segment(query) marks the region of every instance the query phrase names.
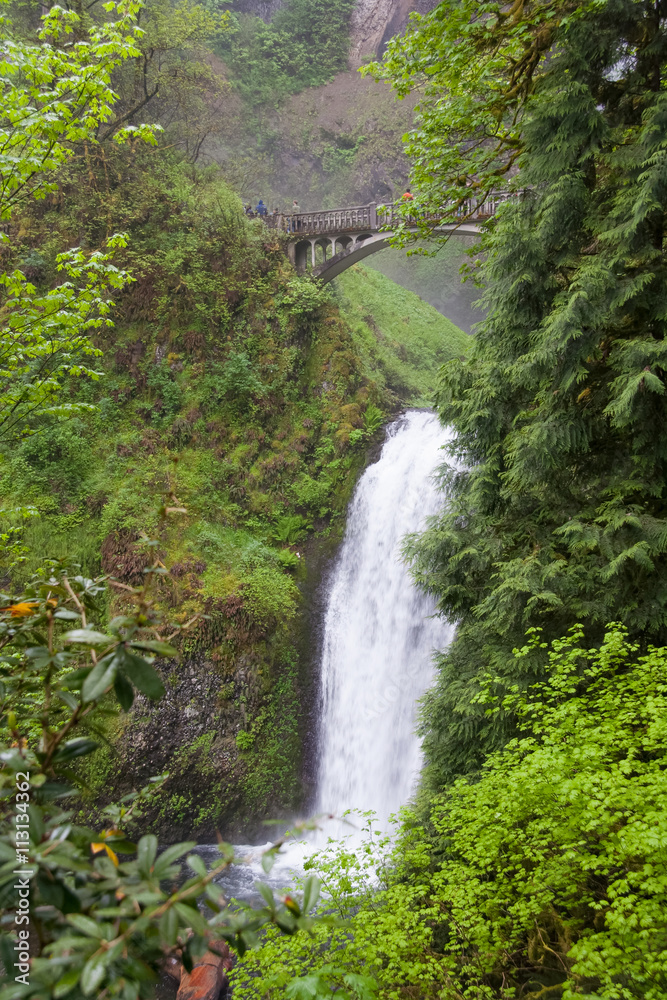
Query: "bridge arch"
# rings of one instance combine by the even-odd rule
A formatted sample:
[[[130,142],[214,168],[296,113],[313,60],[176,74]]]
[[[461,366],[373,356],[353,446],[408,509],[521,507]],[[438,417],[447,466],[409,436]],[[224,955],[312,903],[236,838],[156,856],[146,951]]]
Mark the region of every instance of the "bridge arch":
[[[334,257],[339,252],[345,251],[350,248],[351,245],[355,243],[355,237],[342,235],[335,238],[334,249]]]
[[[355,263],[376,252],[389,246],[389,239],[392,234],[378,234],[374,236],[369,234],[363,239],[359,238],[346,248],[334,255],[331,259],[312,269],[312,277],[318,277],[324,283],[330,281]]]
[[[309,256],[311,255],[311,241],[307,240],[299,240],[294,246],[294,264],[298,273],[304,273],[307,269]]]
[[[348,237],[349,242],[342,250],[334,254],[331,258],[312,268],[312,276],[320,279],[323,283],[327,283],[354,264],[375,253],[388,247],[393,234],[389,232],[371,233],[366,232],[355,237]],[[436,227],[436,232],[449,232],[453,235],[469,236],[478,234],[481,228],[476,224],[469,223],[458,226],[449,225]],[[342,242],[342,237],[337,237],[334,245]]]

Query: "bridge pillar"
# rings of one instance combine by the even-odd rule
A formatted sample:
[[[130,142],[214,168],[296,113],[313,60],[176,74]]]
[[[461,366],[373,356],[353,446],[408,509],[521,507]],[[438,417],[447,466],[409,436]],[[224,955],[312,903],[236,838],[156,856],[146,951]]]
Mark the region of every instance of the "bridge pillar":
[[[377,217],[377,203],[369,203],[370,217],[370,228],[374,230],[378,228]]]
[[[330,241],[331,245],[331,255],[332,257],[336,255],[336,236],[332,237]]]

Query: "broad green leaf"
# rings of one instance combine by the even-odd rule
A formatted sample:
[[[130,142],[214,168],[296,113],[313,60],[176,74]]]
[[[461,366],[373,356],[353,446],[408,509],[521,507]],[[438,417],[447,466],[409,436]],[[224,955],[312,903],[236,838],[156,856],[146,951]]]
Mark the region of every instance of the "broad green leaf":
[[[197,846],[195,841],[189,841],[171,845],[159,854],[158,862],[163,863],[169,865]]]
[[[89,996],[97,990],[105,977],[108,958],[106,953],[102,951],[94,954],[85,964],[82,971],[80,981],[80,987],[84,996]]]
[[[56,1000],[60,1000],[61,997],[65,997],[78,983],[81,975],[81,969],[70,969],[58,980],[53,989],[53,995]]]
[[[178,655],[178,650],[168,643],[156,640],[142,641],[134,640],[129,644],[132,648],[145,650],[166,657],[174,657]]]
[[[152,834],[146,834],[139,840],[137,848],[137,860],[140,873],[145,877],[150,877],[152,867],[155,861],[158,845],[157,838]]]
[[[262,867],[267,874],[269,874],[274,866],[277,859],[278,852],[278,848],[271,848],[263,853],[261,860]]]
[[[71,914],[67,916],[67,922],[78,930],[90,937],[101,939],[104,935],[102,927],[89,917],[82,914]]]
[[[174,905],[182,922],[185,927],[191,927],[196,933],[205,934],[209,931],[207,922],[198,910],[183,903],[179,902]]]
[[[263,898],[269,908],[274,911],[276,907],[276,903],[271,888],[264,883],[257,881],[254,886]]]
[[[186,859],[189,866],[195,874],[203,878],[207,875],[207,868],[202,858],[195,854],[190,854]]]
[[[113,636],[109,636],[91,629],[79,629],[64,633],[63,642],[82,644],[94,646],[103,646],[108,645],[117,641]]]
[[[62,763],[79,756],[88,755],[98,748],[99,744],[94,741],[84,737],[78,737],[67,742],[57,750],[53,757],[54,763]]]
[[[303,898],[303,902],[302,909],[304,913],[310,912],[316,904],[320,894],[320,882],[316,875],[311,875],[304,881]]]
[[[173,946],[177,940],[179,923],[178,914],[174,907],[170,907],[162,916],[159,926],[162,939],[168,946]]]
[[[92,667],[82,667],[67,674],[62,680],[62,686],[70,690],[80,690],[84,681],[88,677],[91,672]]]
[[[134,701],[134,690],[131,684],[120,670],[116,676],[114,682],[114,691],[121,707],[125,711],[129,711]]]
[[[130,653],[126,649],[119,652],[119,660],[124,671],[136,688],[152,700],[156,700],[162,697],[165,692],[164,686],[159,676],[152,666],[143,658]]]
[[[83,684],[81,690],[82,702],[87,703],[96,700],[101,697],[104,693],[114,682],[118,669],[115,656],[107,656],[98,662],[88,675]]]

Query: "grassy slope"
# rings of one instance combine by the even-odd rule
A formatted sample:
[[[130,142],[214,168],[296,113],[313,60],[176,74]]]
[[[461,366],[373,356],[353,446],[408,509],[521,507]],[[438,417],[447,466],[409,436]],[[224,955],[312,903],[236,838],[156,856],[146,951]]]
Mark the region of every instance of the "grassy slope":
[[[481,290],[470,277],[464,280],[461,271],[462,265],[470,265],[469,251],[477,244],[477,238],[455,235],[433,255],[433,245],[418,244],[426,253],[414,253],[410,255],[393,248],[389,248],[374,254],[365,261],[366,266],[377,271],[415,293],[468,333],[485,315],[479,304]]]
[[[439,368],[447,361],[466,352],[469,342],[468,336],[434,308],[412,292],[401,287],[381,273],[357,264],[342,274],[334,283],[334,292],[341,314],[349,326],[359,353],[370,364],[381,372],[384,385],[410,406],[431,406]]]

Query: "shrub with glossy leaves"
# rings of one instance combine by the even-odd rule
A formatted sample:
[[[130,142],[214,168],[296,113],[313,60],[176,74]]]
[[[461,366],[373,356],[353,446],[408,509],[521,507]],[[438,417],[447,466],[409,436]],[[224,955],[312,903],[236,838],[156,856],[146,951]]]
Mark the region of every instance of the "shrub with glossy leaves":
[[[174,955],[189,969],[199,954],[223,938],[241,955],[256,942],[258,929],[271,922],[288,934],[312,925],[308,913],[317,900],[318,884],[314,878],[304,888],[304,901],[277,902],[268,886],[260,886],[265,906],[230,911],[214,879],[235,859],[232,846],[220,843],[221,859],[209,869],[193,851],[195,842],[176,844],[159,853],[156,837],[146,833],[133,844],[127,830],[138,825],[150,787],[106,809],[106,829],[91,829],[76,824],[72,807],[83,784],[75,760],[95,752],[100,721],[116,701],[127,712],[138,694],[158,700],[165,690],[153,661],[178,654],[170,642],[179,629],[166,638],[151,595],[154,580],[164,571],[156,559],[141,589],[115,583],[135,606],[102,628],[100,608],[105,589],[104,580],[88,580],[52,562],[19,597],[0,595],[0,876],[0,955],[5,971],[0,987],[1,999],[97,996],[120,997],[127,1000],[151,996],[164,957]],[[29,932],[30,973],[16,981],[16,943],[19,926]],[[16,921],[22,904],[17,889],[17,869],[29,885],[29,923]],[[267,855],[267,871],[279,847],[275,845]],[[17,851],[17,829],[28,831]],[[173,892],[164,886],[181,882]],[[184,858],[190,875],[181,870]]]

